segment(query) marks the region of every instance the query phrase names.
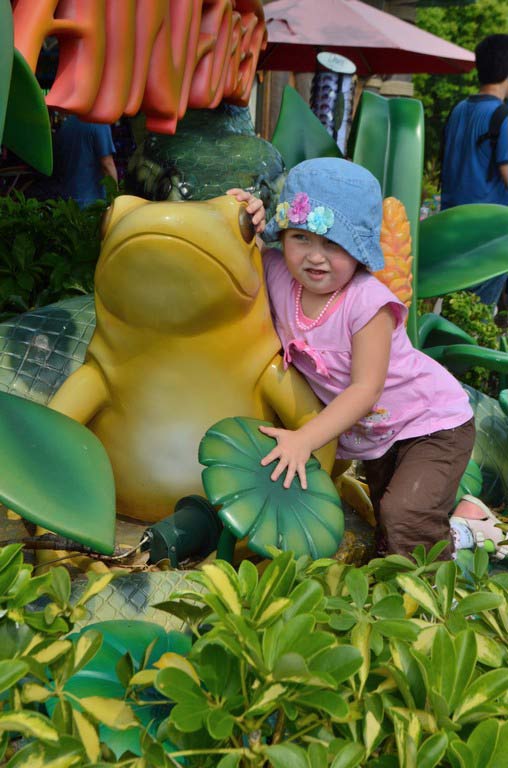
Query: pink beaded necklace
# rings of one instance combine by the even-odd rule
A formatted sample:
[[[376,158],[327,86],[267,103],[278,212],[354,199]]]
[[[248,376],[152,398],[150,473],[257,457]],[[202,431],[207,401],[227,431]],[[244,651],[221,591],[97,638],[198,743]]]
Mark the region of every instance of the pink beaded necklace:
[[[322,309],[318,316],[309,323],[302,322],[301,318],[304,314],[302,308],[301,302],[303,290],[303,285],[299,283],[297,290],[296,296],[295,319],[297,327],[301,330],[310,330],[317,326],[320,322],[329,308],[342,291],[342,287],[333,292]]]

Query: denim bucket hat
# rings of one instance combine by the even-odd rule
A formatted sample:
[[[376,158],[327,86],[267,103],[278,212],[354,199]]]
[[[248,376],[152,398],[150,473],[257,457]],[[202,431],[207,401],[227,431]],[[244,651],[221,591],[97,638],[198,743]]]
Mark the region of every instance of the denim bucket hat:
[[[323,236],[341,246],[355,259],[372,271],[381,270],[385,264],[380,242],[380,232],[382,217],[382,198],[380,186],[376,178],[366,169],[350,161],[333,158],[317,158],[302,162],[290,170],[280,196],[275,215],[267,224],[263,238],[268,243],[277,240],[281,232],[288,228],[304,229]]]

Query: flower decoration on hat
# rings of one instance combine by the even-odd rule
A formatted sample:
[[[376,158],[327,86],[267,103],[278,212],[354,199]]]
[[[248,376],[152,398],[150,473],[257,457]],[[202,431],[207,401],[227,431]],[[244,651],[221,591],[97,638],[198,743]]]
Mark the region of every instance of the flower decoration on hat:
[[[276,208],[275,219],[279,229],[286,229],[292,225],[306,225],[307,230],[320,235],[324,235],[330,230],[334,223],[334,214],[331,208],[323,206],[317,206],[313,209],[307,193],[299,192],[293,198],[291,203],[287,202],[279,203]]]
[[[290,207],[288,202],[285,202],[277,204],[275,215],[275,220],[280,229],[286,229],[289,224],[289,217],[288,219],[289,207]]]
[[[311,206],[308,195],[305,193],[297,193],[294,197],[288,212],[289,221],[294,224],[305,224],[311,211]]]
[[[334,223],[334,215],[332,209],[322,206],[318,206],[308,214],[307,225],[309,230],[319,235],[325,235]]]

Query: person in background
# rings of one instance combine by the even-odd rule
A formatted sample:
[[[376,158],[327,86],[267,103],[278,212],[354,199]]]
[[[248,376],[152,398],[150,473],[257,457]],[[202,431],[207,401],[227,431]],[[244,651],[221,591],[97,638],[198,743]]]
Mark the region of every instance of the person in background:
[[[72,114],[65,120],[56,133],[54,139],[54,175],[60,186],[60,195],[65,198],[73,198],[81,208],[100,199],[105,199],[105,188],[101,182],[104,176],[110,176],[118,184],[118,175],[113,156],[115,151],[110,125],[84,122]]]
[[[445,125],[442,152],[441,193],[441,210],[464,204],[481,203],[508,204],[508,108],[502,104],[508,96],[508,34],[493,34],[481,41],[475,49],[476,65],[480,87],[478,93],[459,102],[452,110]],[[503,274],[468,288],[486,304],[497,304],[505,286],[507,274]]]

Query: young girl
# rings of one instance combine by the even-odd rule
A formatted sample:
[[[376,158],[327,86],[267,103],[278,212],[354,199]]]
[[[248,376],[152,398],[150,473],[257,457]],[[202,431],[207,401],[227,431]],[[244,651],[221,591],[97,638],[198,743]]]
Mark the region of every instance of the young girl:
[[[384,261],[380,243],[383,198],[376,177],[362,167],[346,160],[322,158],[305,161],[290,170],[275,215],[265,227],[263,205],[248,193],[237,189],[229,191],[246,204],[258,233],[264,231],[264,242],[280,241],[283,250],[271,249],[264,253],[265,273],[275,327],[283,347],[285,366],[292,364],[301,372],[325,406],[321,413],[299,429],[261,428],[264,433],[275,438],[278,445],[261,461],[262,465],[278,462],[270,477],[275,481],[285,472],[284,487],[289,487],[296,473],[306,489],[305,465],[312,452],[338,436],[338,459],[362,459],[379,528],[378,537],[381,552],[409,555],[419,543],[428,549],[440,539],[451,542],[442,557],[450,557],[453,552],[449,518],[460,480],[471,455],[475,435],[473,414],[466,394],[456,379],[435,361],[412,347],[405,329],[406,306],[369,272],[382,269]],[[471,502],[461,506],[462,517],[481,517],[485,512]],[[458,546],[471,546],[467,523],[459,523]],[[489,517],[489,533],[494,527]]]

